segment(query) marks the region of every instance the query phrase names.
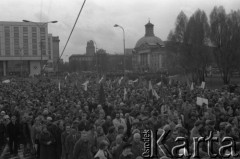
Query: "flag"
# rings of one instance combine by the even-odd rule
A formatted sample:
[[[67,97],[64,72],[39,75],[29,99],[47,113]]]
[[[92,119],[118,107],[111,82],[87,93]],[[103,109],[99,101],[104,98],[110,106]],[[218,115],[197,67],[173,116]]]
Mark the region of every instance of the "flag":
[[[192,90],[190,91],[194,90],[194,87],[193,82],[192,82],[190,90]]]
[[[154,96],[153,92],[154,94],[152,84],[150,80],[149,82],[149,89],[148,87],[149,94],[149,98],[152,98],[153,94]]]
[[[68,72],[66,76],[65,75],[65,80],[68,78],[69,74]]]
[[[179,87],[179,97],[182,97],[182,91]]]
[[[8,79],[3,81],[1,82],[3,83],[10,83],[10,80]]]
[[[159,86],[161,86],[161,81],[158,83],[156,84]]]
[[[82,84],[84,86],[84,90],[87,91],[87,87],[89,82],[88,80]]]
[[[127,98],[127,91],[125,87],[124,90],[124,102]]]
[[[61,90],[61,83],[59,81],[58,87],[60,93]]]
[[[169,81],[169,85],[172,85],[172,79],[170,77]]]
[[[205,83],[206,82],[202,81],[201,88],[204,89],[205,87]]]
[[[45,64],[42,69],[44,70],[47,65]]]
[[[123,77],[121,77],[118,82],[119,86],[120,85],[123,79]]]
[[[138,82],[138,79],[137,79],[132,82],[134,83]]]
[[[153,94],[156,98],[158,100],[160,98],[155,89],[153,89]]]
[[[104,78],[104,76],[101,76],[103,77],[99,80],[99,84],[103,82]]]
[[[132,79],[131,81],[130,79],[128,82],[129,85],[132,85],[133,83]]]
[[[149,81],[149,91],[152,91],[153,89],[151,81]]]
[[[104,103],[105,105],[105,94],[104,89],[102,83],[101,83],[99,91],[99,103],[103,105]]]

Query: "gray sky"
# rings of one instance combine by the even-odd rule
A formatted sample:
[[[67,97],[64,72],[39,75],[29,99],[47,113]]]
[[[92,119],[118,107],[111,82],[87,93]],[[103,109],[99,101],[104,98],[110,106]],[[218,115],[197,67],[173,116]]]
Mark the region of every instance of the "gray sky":
[[[240,9],[240,0],[87,0],[84,8],[68,45],[63,56],[64,60],[68,59],[67,55],[76,54],[84,54],[85,52],[87,41],[94,40],[97,44],[98,48],[103,48],[109,53],[123,53],[122,30],[119,28],[114,28],[113,25],[118,24],[125,28],[126,36],[126,48],[134,48],[137,40],[143,36],[145,31],[144,25],[147,23],[149,18],[154,25],[155,35],[165,41],[169,32],[174,26],[176,17],[182,9],[189,18],[198,8],[203,10],[209,15],[214,6],[222,5],[228,11]],[[0,13],[0,21],[21,21],[25,19],[33,21],[45,21],[58,20],[58,23],[54,24],[49,24],[49,33],[60,37],[60,53],[61,53],[79,11],[84,0],[0,0],[0,4],[1,8]]]

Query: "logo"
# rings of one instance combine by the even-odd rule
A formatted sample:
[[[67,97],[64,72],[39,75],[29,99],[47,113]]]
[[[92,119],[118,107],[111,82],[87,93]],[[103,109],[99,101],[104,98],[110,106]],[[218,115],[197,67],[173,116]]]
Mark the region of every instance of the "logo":
[[[144,151],[142,155],[145,158],[152,158],[158,156],[156,157],[166,156],[170,158],[180,158],[185,157],[190,158],[198,158],[202,157],[200,152],[201,146],[200,148],[200,144],[205,144],[207,152],[205,153],[206,157],[215,158],[219,158],[217,157],[224,158],[237,157],[240,155],[236,153],[236,143],[232,137],[227,137],[229,136],[224,137],[221,139],[213,135],[215,134],[211,131],[208,136],[204,137],[195,137],[191,138],[192,142],[189,141],[189,138],[183,137],[176,137],[174,140],[175,145],[170,149],[167,145],[167,140],[170,134],[170,131],[165,132],[167,131],[162,130],[162,132],[158,140],[152,131],[153,130],[144,130],[142,133],[142,139],[144,143]],[[218,144],[217,152],[213,152],[213,148],[217,146],[213,144]],[[189,144],[192,143],[191,145]]]

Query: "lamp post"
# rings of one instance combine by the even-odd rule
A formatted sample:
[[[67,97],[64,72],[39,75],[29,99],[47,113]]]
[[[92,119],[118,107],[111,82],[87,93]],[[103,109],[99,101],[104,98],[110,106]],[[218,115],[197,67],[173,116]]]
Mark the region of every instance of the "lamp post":
[[[117,24],[115,24],[114,27],[118,27],[122,29],[123,33],[123,42],[124,56],[124,62],[123,60],[124,64],[124,77],[125,75],[125,66],[126,68],[125,63],[126,65],[125,58],[126,60],[125,55],[126,57],[125,52],[125,31],[123,27]]]
[[[27,20],[22,20],[23,22],[32,23],[36,25],[39,29],[40,31],[41,27],[42,27],[47,24],[50,23],[56,23],[59,21],[51,21],[45,22],[41,24],[39,24],[39,23]],[[42,51],[42,44],[43,42],[41,37],[40,35],[41,40],[40,38],[40,44],[41,54],[40,69],[40,74],[42,74],[42,68],[43,70],[42,65],[43,58]]]

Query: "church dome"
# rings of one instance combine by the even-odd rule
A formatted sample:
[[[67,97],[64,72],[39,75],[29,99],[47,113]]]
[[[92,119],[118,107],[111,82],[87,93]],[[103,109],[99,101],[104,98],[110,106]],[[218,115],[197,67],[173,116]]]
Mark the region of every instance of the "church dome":
[[[141,38],[137,41],[135,48],[137,48],[141,46],[143,44],[147,43],[148,44],[152,44],[157,45],[155,44],[163,45],[163,41],[159,38],[155,36],[149,36],[147,37],[145,36]]]
[[[135,47],[136,48],[140,47],[141,45],[146,43],[150,45],[155,45],[157,44],[163,46],[164,44],[162,40],[154,35],[154,28],[153,30],[154,25],[149,21],[145,26],[145,36],[139,39],[136,44]]]

